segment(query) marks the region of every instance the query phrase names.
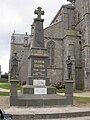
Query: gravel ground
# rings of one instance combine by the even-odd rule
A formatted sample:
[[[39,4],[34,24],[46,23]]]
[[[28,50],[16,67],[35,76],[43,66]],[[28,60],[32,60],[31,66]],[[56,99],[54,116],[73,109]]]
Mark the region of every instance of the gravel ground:
[[[4,109],[9,107],[10,106],[9,102],[10,98],[7,96],[3,97],[0,97],[0,108]]]

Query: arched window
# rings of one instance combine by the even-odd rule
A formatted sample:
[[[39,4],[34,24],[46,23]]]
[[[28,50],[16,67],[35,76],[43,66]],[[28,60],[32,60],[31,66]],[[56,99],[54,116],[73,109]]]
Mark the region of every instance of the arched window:
[[[54,54],[55,46],[55,42],[54,41],[50,41],[47,43],[48,55],[49,53],[48,65],[54,65]]]

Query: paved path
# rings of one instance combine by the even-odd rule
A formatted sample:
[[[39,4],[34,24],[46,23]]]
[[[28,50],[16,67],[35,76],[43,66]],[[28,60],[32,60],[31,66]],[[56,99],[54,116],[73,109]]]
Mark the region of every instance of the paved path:
[[[70,113],[79,112],[90,111],[90,107],[84,108],[77,107],[71,106],[67,106],[63,107],[64,106],[60,107],[53,107],[39,108],[27,107],[29,108],[21,107],[12,107],[5,109],[6,112],[10,112],[9,111],[13,114],[18,114],[16,115],[23,114],[21,115],[35,114],[49,114],[53,113],[51,114],[55,113],[53,114],[58,113]]]
[[[0,92],[9,92],[11,90],[0,88]]]
[[[90,116],[86,116],[88,117],[81,117],[69,118],[65,118],[53,119],[41,119],[43,120],[90,120]],[[40,119],[36,119],[39,120],[40,120]]]
[[[46,116],[46,120],[50,120],[48,119],[51,118],[53,120],[90,120],[90,115],[89,117],[90,113],[90,108],[86,108],[72,107],[68,106],[66,107],[56,107],[40,108],[35,108],[31,107],[27,108],[23,107],[19,108],[21,107],[11,107],[7,109],[5,109],[6,114],[7,113],[9,113],[13,114],[14,118],[18,118],[19,120],[20,116],[23,116],[23,120],[30,120],[28,119],[24,119],[27,118],[36,118],[38,119],[36,120],[41,120],[39,119],[38,118],[43,118],[43,116],[45,120],[45,116]],[[59,118],[60,119],[56,119],[58,116]],[[55,117],[55,119],[53,118]],[[43,120],[44,119],[41,119],[42,120]],[[79,117],[80,116],[82,117]],[[64,118],[65,117],[67,118]]]
[[[73,94],[74,96],[81,97],[90,97],[90,91],[86,91],[86,92],[74,93]],[[64,96],[66,94],[64,93],[56,93]]]

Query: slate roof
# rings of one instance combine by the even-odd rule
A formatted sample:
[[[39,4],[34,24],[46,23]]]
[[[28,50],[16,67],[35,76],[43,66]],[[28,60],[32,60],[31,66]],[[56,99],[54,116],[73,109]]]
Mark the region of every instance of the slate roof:
[[[23,44],[24,42],[24,37],[28,37],[29,39],[28,40],[30,41],[30,35],[23,34],[19,34],[13,33],[11,39],[13,43],[18,44]]]

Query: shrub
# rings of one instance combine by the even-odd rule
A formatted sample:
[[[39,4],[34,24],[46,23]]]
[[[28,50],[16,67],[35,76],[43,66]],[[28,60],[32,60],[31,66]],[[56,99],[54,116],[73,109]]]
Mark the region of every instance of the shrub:
[[[59,82],[55,83],[50,84],[58,89],[60,89],[64,88],[65,90],[65,86],[64,82]]]
[[[26,80],[25,82],[24,80],[20,82],[20,85],[26,85]]]

